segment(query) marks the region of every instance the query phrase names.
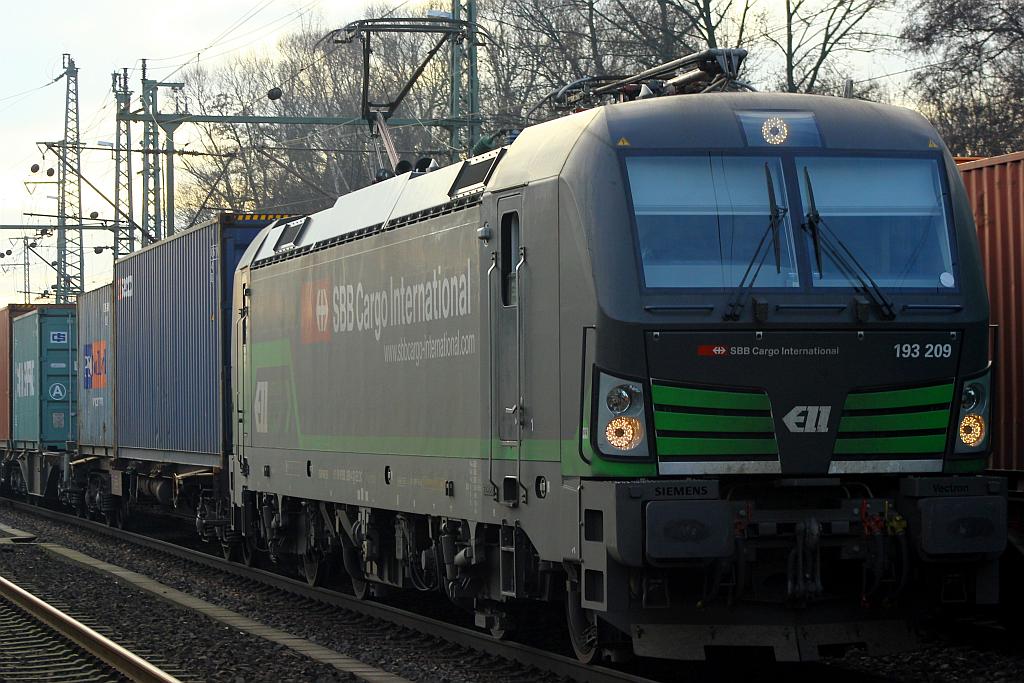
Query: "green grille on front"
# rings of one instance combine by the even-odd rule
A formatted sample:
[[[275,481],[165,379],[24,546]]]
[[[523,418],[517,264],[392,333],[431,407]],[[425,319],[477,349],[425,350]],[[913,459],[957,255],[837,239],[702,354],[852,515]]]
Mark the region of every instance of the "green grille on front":
[[[941,455],[945,452],[954,384],[948,383],[907,389],[860,391],[848,394],[844,404],[833,454],[844,456],[885,454]]]
[[[766,393],[761,392],[681,387],[652,383],[657,452],[659,457],[685,460],[709,457],[737,457],[762,459],[766,456],[777,456],[778,448],[774,433],[770,402]]]

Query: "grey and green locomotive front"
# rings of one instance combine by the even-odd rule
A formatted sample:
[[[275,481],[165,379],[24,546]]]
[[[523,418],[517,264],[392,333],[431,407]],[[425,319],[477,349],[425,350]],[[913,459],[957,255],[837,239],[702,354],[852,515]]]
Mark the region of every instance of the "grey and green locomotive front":
[[[973,223],[953,161],[930,124],[907,109],[812,96],[729,93],[662,98],[607,106],[528,128],[507,148],[429,173],[399,176],[342,197],[326,212],[266,229],[242,259],[235,281],[234,361],[237,432],[231,463],[234,516],[228,541],[301,556],[311,579],[335,555],[358,586],[436,587],[477,613],[478,623],[501,631],[521,599],[566,601],[573,644],[583,660],[630,649],[642,656],[700,659],[714,646],[763,645],[784,660],[817,658],[820,647],[860,643],[876,650],[892,649],[906,636],[905,610],[923,604],[997,601],[997,559],[1005,543],[1005,483],[982,475],[991,444],[987,304]]]

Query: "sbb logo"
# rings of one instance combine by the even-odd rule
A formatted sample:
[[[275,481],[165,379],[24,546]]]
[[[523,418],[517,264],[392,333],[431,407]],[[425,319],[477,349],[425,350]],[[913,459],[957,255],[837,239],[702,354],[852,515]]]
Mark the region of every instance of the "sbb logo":
[[[133,296],[133,275],[129,275],[118,278],[118,299],[121,300],[127,299]]]
[[[328,297],[326,288],[318,288],[316,295],[316,309],[315,307],[317,329],[321,333],[326,333],[329,314]]]
[[[698,348],[698,355],[701,356],[722,357],[730,355],[727,347],[721,344],[709,344],[707,345],[700,345]]]
[[[325,342],[331,339],[331,330],[329,324],[329,299],[330,281],[325,279],[304,283],[301,299],[301,344],[308,344]]]

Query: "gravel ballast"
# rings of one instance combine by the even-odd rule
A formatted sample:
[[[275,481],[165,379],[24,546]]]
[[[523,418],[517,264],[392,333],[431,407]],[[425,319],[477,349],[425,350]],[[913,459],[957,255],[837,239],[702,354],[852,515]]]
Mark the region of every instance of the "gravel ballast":
[[[418,682],[478,681],[502,683],[559,680],[540,671],[526,672],[509,662],[502,666],[488,655],[468,653],[464,648],[369,618],[265,589],[235,577],[69,525],[50,521],[0,506],[0,522],[39,535],[41,541],[57,543],[102,560],[136,571],[177,589],[390,672]],[[861,673],[864,679],[938,683],[995,681],[999,683],[1024,680],[1024,653],[1018,648],[1004,646],[1007,638],[962,639],[939,633],[931,642],[917,651],[871,658],[856,651],[839,660],[830,660],[828,667],[785,666],[787,681],[810,680],[823,673],[832,680],[856,680]],[[668,662],[665,671],[675,671],[675,675],[654,675],[671,681],[681,675],[692,681],[725,680],[716,668]],[[760,669],[761,680],[776,680],[770,669]],[[275,680],[317,680],[290,675]],[[246,680],[271,680],[258,677]]]
[[[0,574],[32,593],[91,626],[116,642],[184,680],[242,682],[270,680],[352,681],[356,679],[266,640],[235,631],[200,614],[175,606],[116,580],[56,558],[33,545],[0,545]]]
[[[302,599],[279,591],[269,590],[245,580],[68,524],[58,523],[5,507],[0,502],[0,523],[38,535],[39,542],[49,542],[73,549],[92,557],[142,574],[178,590],[260,622],[410,680],[437,683],[480,681],[484,683],[527,683],[560,680],[555,676],[482,654],[384,622]],[[271,675],[244,679],[292,681],[318,680],[293,673],[282,678]],[[216,631],[207,631],[205,637],[213,641]]]

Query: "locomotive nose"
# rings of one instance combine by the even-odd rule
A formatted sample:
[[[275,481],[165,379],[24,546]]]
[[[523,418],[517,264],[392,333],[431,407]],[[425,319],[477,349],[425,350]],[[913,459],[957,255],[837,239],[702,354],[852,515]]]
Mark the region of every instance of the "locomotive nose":
[[[941,471],[946,448],[961,336],[954,332],[890,332],[665,332],[647,334],[647,348],[654,406],[655,445],[661,474],[683,474],[739,472],[814,476],[859,471],[876,471],[883,458],[897,471]],[[916,357],[902,353],[905,348],[918,350]]]

